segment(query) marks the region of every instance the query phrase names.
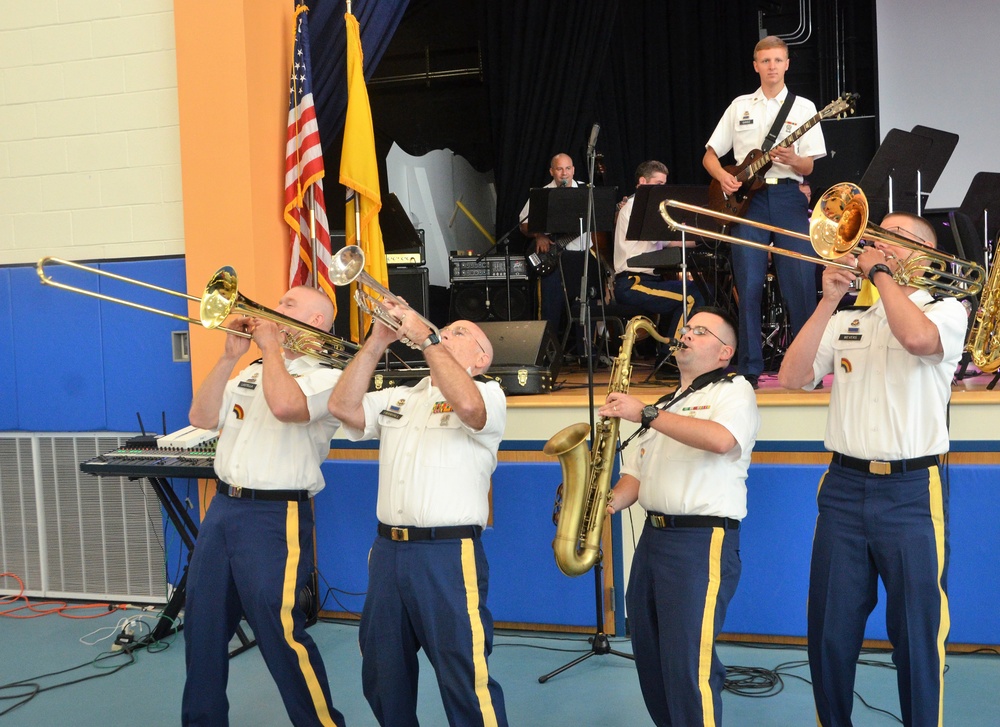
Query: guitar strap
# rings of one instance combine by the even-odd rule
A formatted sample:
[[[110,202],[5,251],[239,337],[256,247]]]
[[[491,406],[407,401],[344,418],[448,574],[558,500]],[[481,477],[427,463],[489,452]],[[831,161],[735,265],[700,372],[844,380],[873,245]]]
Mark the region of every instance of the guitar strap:
[[[782,126],[788,115],[796,97],[794,93],[789,90],[776,118],[765,139],[761,147],[761,151],[766,153],[773,145]]]

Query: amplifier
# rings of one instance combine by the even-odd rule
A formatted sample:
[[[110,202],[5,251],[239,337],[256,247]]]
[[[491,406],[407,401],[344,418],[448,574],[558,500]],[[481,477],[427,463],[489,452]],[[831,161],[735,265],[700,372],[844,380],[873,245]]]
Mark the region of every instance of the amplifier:
[[[404,243],[386,244],[386,267],[400,267],[421,266],[425,265],[425,231],[421,229],[415,229],[416,237],[408,240]]]
[[[450,258],[450,282],[464,281],[507,280],[506,258],[502,256],[489,256],[480,260],[476,257],[458,255],[453,253]],[[521,255],[510,257],[510,280],[528,280],[527,262]]]

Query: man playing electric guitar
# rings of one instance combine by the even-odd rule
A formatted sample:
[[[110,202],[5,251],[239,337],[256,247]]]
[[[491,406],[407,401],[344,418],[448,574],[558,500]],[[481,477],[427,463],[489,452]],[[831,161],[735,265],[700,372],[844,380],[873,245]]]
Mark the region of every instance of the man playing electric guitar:
[[[551,331],[558,336],[567,298],[564,293],[564,279],[572,293],[574,288],[578,288],[583,274],[585,256],[589,247],[587,235],[571,237],[567,239],[557,235],[557,240],[542,232],[529,232],[529,202],[526,202],[519,215],[521,232],[529,239],[529,255],[537,255],[540,263],[532,266],[535,273],[540,276],[541,288],[541,318],[549,322]],[[578,186],[574,179],[575,170],[572,159],[566,153],[559,153],[551,159],[549,171],[552,180],[545,186],[549,188]],[[562,251],[550,265],[549,259],[556,250],[556,246],[562,247]],[[577,290],[570,298],[575,299],[579,294]],[[574,337],[580,344],[580,335]]]
[[[805,199],[797,184],[813,170],[814,160],[826,155],[825,140],[818,124],[790,146],[775,145],[817,113],[814,103],[789,93],[783,79],[789,66],[787,45],[779,37],[767,36],[755,46],[753,65],[761,80],[761,87],[753,94],[737,97],[730,105],[706,145],[703,166],[728,196],[740,190],[743,183],[721,165],[720,156],[732,150],[736,158],[742,160],[755,149],[770,151],[771,168],[766,171],[765,185],[751,197],[745,218],[808,234],[808,216]],[[739,300],[738,369],[755,387],[763,368],[761,333],[761,300],[769,257],[766,252],[743,246],[733,246],[731,251],[733,274]],[[814,265],[786,256],[774,256],[774,263],[794,336],[813,312],[818,299]],[[809,242],[784,235],[774,234],[774,245],[812,257],[814,253]],[[763,244],[771,243],[772,232],[740,224],[734,233],[740,238]]]

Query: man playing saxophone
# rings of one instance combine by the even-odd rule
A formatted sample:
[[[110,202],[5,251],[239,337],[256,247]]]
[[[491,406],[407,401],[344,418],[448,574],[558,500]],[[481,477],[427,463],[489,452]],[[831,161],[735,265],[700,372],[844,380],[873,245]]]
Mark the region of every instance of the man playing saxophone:
[[[753,389],[745,377],[724,373],[735,352],[736,328],[723,310],[703,307],[695,311],[681,332],[680,344],[674,354],[681,377],[679,389],[650,406],[633,396],[616,392],[610,393],[599,414],[640,423],[645,430],[624,450],[621,477],[608,497],[608,511],[611,515],[638,501],[647,511],[647,518],[634,555],[626,598],[637,671],[646,708],[656,725],[721,725],[725,668],[715,651],[715,643],[740,577],[739,528],[746,511],[746,477],[760,422]]]

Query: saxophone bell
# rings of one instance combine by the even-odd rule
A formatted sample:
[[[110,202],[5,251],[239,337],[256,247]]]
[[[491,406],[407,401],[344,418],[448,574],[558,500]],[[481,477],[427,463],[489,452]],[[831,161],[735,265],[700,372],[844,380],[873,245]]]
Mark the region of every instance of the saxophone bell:
[[[587,439],[592,435],[589,423],[580,423],[568,426],[549,439],[543,449],[545,453],[560,460],[563,478],[555,508],[558,512],[553,548],[557,567],[568,576],[579,576],[591,569],[601,556],[601,540],[607,513],[607,498],[610,491],[613,466],[618,446],[620,418],[603,416],[596,425],[591,446],[587,448]],[[632,352],[638,330],[644,330],[660,343],[671,347],[671,351],[687,347],[678,340],[661,337],[650,319],[639,316],[628,321],[623,334],[621,349],[611,371],[608,393],[629,393]]]

